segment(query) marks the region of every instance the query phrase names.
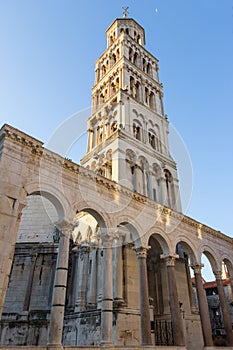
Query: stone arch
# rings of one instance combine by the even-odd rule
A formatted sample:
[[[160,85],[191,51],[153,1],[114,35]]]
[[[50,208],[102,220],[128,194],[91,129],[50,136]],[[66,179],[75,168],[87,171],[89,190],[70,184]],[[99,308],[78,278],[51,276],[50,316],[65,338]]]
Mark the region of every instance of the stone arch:
[[[128,215],[121,215],[115,219],[115,226],[117,227],[122,226],[127,229],[131,233],[130,237],[132,240],[132,242],[126,242],[129,243],[134,243],[135,247],[140,247],[142,244],[141,238],[143,235],[143,229],[135,222],[135,218],[131,217]]]
[[[229,276],[233,278],[233,264],[230,260],[228,256],[224,255],[222,258],[222,260],[226,266],[227,268],[227,270],[229,274]]]
[[[209,246],[203,246],[202,250],[202,254],[204,254],[207,258],[209,261],[213,272],[216,271],[221,271],[221,266],[220,259],[216,254],[214,250]]]
[[[169,300],[167,280],[167,270],[165,261],[163,259],[164,256],[171,256],[170,251],[167,239],[156,230],[149,235],[148,236],[148,244],[150,248],[147,253],[147,269],[148,289],[150,309],[150,320],[157,325],[159,324],[159,320],[163,317],[164,314],[168,314],[170,312],[169,307]],[[156,326],[155,328],[161,328]],[[155,333],[155,338],[157,335]]]
[[[130,149],[127,149],[126,152],[126,160],[132,162],[134,162],[135,164],[136,160],[137,156],[136,156],[135,152]]]
[[[182,273],[182,275],[187,277],[183,281],[182,287],[179,286],[179,284],[177,285],[180,295],[183,295],[182,302],[182,306],[183,310],[189,310],[189,308],[196,312],[197,308],[196,296],[194,292],[192,280],[192,275],[191,266],[196,266],[201,264],[198,258],[195,253],[197,249],[191,241],[185,236],[181,236],[177,238],[176,246],[175,246],[177,258],[176,261],[176,269],[177,273]]]
[[[46,198],[47,199],[54,205],[57,211],[59,218],[59,220],[63,220],[64,218],[68,220],[72,217],[71,209],[71,205],[68,201],[67,197],[56,187],[50,184],[41,182],[31,182],[33,183],[28,183],[25,187],[25,189],[27,193],[27,195],[39,195]],[[61,182],[60,185],[62,186]]]
[[[144,241],[146,246],[149,246],[149,241],[152,236],[157,240],[161,247],[163,253],[162,254],[166,256],[173,254],[173,250],[168,238],[162,229],[158,229],[158,227],[152,227],[145,235],[143,238],[143,242]]]
[[[193,265],[200,263],[200,262],[196,253],[197,249],[190,240],[186,237],[182,236],[181,238],[181,236],[177,238],[177,242],[175,244],[176,249],[176,253],[179,254],[179,246],[181,246],[183,251],[185,251],[188,255],[190,259],[190,263]]]
[[[64,194],[57,187],[62,184],[57,181],[57,186],[47,182],[39,181],[27,182],[23,189],[26,195],[25,202],[26,206],[24,207],[18,229],[18,238],[13,247],[12,256],[14,252],[14,259],[11,268],[11,275],[23,296],[18,298],[14,310],[15,313],[19,313],[37,309],[38,295],[36,291],[36,284],[32,284],[34,276],[38,276],[39,286],[40,284],[42,299],[45,301],[41,303],[41,307],[45,310],[49,310],[51,306],[53,281],[56,263],[56,249],[59,237],[57,229],[57,223],[70,221],[73,212],[72,207]],[[6,301],[6,309],[15,286],[11,281],[8,285]],[[22,274],[17,275],[17,266],[22,266]],[[25,249],[25,242],[28,253],[23,255],[21,254],[22,248]],[[53,254],[48,253],[47,248],[53,248]]]
[[[111,216],[110,214],[106,213],[106,212],[103,207],[102,209],[100,201],[92,202],[89,201],[88,204],[84,201],[80,200],[79,202],[74,205],[75,213],[77,214],[81,212],[85,212],[93,216],[97,222],[98,222],[100,227],[104,230],[108,229],[112,229],[114,227],[112,223]]]

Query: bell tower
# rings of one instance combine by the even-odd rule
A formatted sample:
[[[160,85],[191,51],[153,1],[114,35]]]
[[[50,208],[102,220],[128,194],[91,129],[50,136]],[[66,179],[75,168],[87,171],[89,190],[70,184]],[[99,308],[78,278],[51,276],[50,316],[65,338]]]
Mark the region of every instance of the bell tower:
[[[88,120],[88,138],[87,153],[81,160],[81,165],[90,169],[132,190],[173,209],[181,211],[179,187],[176,165],[170,154],[168,139],[168,119],[164,113],[163,96],[163,87],[159,80],[159,73],[158,61],[145,47],[145,31],[134,19],[125,17],[114,21],[106,31],[107,41],[107,48],[97,61],[95,67],[95,81],[92,91],[92,112]]]

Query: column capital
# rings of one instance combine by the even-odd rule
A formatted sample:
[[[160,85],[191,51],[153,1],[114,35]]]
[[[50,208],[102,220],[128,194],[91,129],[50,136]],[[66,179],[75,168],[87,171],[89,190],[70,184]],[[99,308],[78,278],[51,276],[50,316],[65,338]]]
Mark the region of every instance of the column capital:
[[[135,247],[134,249],[136,252],[138,258],[146,258],[147,256],[147,251],[152,247],[148,246],[143,246],[139,247]]]
[[[113,241],[115,237],[115,232],[111,232],[111,233],[106,230],[102,232],[98,235],[101,240],[102,240],[102,244],[103,248],[111,248],[113,244]]]
[[[98,241],[96,240],[92,240],[94,241],[91,241],[89,245],[90,245],[91,249],[93,250],[98,248]]]
[[[220,270],[215,270],[217,271],[213,271],[213,272],[215,276],[216,280],[222,280],[222,271]]]
[[[204,264],[197,264],[195,265],[190,265],[190,266],[193,270],[195,274],[201,274],[201,270],[204,266]]]
[[[120,230],[121,229],[116,229],[115,233],[114,231],[113,239],[114,243],[114,247],[117,247],[122,246],[124,238],[125,238],[125,233]]]
[[[71,223],[65,220],[61,220],[63,221],[59,221],[55,223],[55,227],[58,229],[60,234],[69,238],[74,228],[74,225]]]
[[[179,255],[175,254],[176,255],[161,255],[160,258],[165,261],[167,267],[171,266],[175,266],[175,262],[178,257],[179,259]]]
[[[81,260],[83,256],[83,255],[87,254],[89,252],[90,248],[89,244],[85,242],[82,242],[79,247],[79,252]]]

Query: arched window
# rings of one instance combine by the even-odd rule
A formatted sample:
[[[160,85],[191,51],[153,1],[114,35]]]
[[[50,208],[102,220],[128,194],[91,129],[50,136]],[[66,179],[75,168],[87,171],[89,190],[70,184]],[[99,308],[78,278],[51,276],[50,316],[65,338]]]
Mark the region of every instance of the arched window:
[[[149,102],[149,91],[147,87],[145,87],[145,102],[148,106]]]
[[[133,62],[136,66],[138,62],[138,54],[139,53],[135,52],[133,58]]]
[[[148,62],[146,68],[146,72],[149,76],[151,74],[152,70],[151,64],[149,63]]]
[[[136,189],[136,185],[137,185],[135,180],[136,174],[135,175],[136,169],[136,155],[132,150],[128,149],[126,151],[126,162],[127,168],[126,173],[127,179],[129,183],[130,184],[133,191],[137,190]]]
[[[150,130],[149,129],[148,136],[148,141],[152,148],[158,150],[158,138],[154,131]]]
[[[98,127],[98,144],[102,142],[103,140],[103,126],[99,126],[101,127]]]
[[[109,45],[112,45],[113,41],[113,36],[110,36]]]
[[[133,56],[133,52],[132,48],[129,48],[129,59],[132,63]]]
[[[102,76],[106,74],[106,66],[104,64],[102,67]]]
[[[142,66],[144,73],[146,69],[146,62],[145,58],[143,58],[142,62]]]
[[[134,78],[132,77],[130,77],[130,94],[134,97],[135,97],[134,94],[134,87],[135,83],[134,82]]]
[[[151,92],[149,96],[149,105],[152,110],[155,110],[155,96],[153,92]]]
[[[140,100],[140,92],[139,94],[140,85],[138,81],[135,85],[135,98],[138,100]]]
[[[116,56],[113,52],[112,56],[112,60],[113,64],[115,64],[117,60],[116,57]]]
[[[115,132],[118,128],[118,125],[116,121],[114,121],[111,125],[111,133]]]
[[[138,140],[141,140],[141,128],[138,124],[134,123],[133,126],[133,133],[134,137]]]

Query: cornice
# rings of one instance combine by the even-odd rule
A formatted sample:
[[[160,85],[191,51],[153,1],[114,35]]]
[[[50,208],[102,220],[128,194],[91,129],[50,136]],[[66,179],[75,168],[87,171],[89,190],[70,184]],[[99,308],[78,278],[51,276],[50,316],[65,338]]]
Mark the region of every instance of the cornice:
[[[0,141],[11,140],[30,149],[34,155],[60,167],[84,178],[87,178],[104,187],[109,191],[116,192],[131,199],[139,204],[143,204],[159,212],[160,215],[167,216],[188,226],[197,229],[201,229],[202,232],[211,236],[225,241],[231,244],[233,243],[233,238],[232,238],[201,223],[181,213],[179,213],[156,202],[119,184],[104,177],[96,174],[92,171],[81,166],[43,147],[43,143],[32,137],[16,129],[9,125],[5,124],[0,131]],[[4,144],[3,146],[3,153],[4,151]]]

